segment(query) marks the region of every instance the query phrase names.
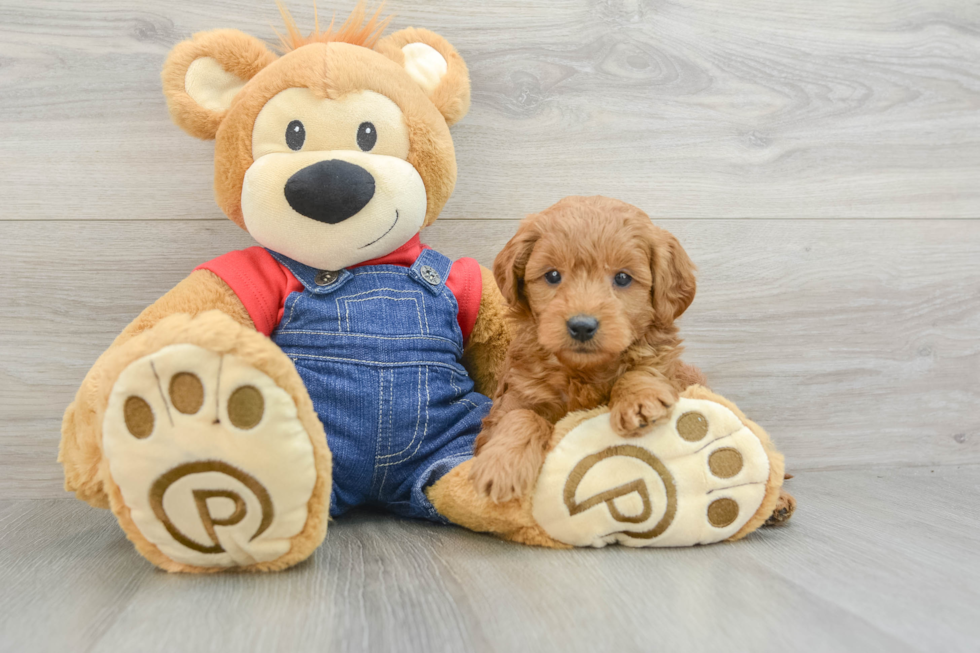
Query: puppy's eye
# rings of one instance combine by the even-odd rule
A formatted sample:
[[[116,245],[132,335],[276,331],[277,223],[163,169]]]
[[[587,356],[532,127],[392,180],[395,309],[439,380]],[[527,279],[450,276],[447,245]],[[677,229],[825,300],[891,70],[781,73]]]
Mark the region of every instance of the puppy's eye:
[[[356,138],[358,145],[362,151],[369,151],[375,146],[377,139],[377,131],[374,125],[370,122],[362,122],[359,127]]]
[[[286,143],[291,150],[297,151],[301,149],[305,141],[306,135],[303,123],[298,120],[293,120],[288,124],[285,135]]]
[[[618,272],[614,277],[614,284],[619,287],[627,287],[632,283],[633,279],[630,275],[624,272]]]
[[[556,285],[561,282],[561,275],[559,271],[555,270],[551,270],[544,275],[545,280],[552,285]]]

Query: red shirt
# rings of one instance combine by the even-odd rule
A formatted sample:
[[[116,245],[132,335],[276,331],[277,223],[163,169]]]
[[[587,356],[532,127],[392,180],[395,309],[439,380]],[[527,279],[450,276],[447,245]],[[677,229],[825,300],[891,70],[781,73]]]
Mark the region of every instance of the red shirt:
[[[223,280],[241,300],[258,331],[269,337],[282,319],[286,299],[293,292],[303,292],[303,287],[293,274],[262,247],[255,246],[242,250],[229,252],[197,267],[196,270],[208,270]],[[482,275],[479,264],[473,258],[460,258],[453,263],[445,285],[457,299],[458,309],[457,319],[465,342],[471,333],[476,322],[482,295]],[[384,264],[411,267],[423,250],[429,247],[420,243],[420,236],[416,235],[413,239],[385,256],[355,265],[350,268]]]

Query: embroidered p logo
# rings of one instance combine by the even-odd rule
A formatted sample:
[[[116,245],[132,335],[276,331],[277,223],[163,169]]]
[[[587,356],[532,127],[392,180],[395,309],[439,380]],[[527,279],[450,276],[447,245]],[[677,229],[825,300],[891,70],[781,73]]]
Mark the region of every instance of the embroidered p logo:
[[[634,547],[664,547],[706,544],[732,538],[759,509],[766,495],[770,473],[769,456],[761,440],[732,410],[715,401],[681,397],[668,416],[643,434],[625,441],[611,426],[608,410],[594,413],[592,417],[571,416],[571,426],[546,456],[532,498],[532,516],[545,532],[558,541],[576,546],[604,546],[615,542]]]
[[[640,478],[601,492],[580,501],[576,499],[577,490],[588,472],[604,461],[619,456],[635,459],[652,469],[661,480],[666,498],[666,507],[663,515],[653,528],[639,532],[623,530],[619,532],[634,538],[651,539],[663,533],[672,522],[677,509],[676,489],[673,477],[660,460],[644,448],[630,445],[621,445],[608,448],[583,458],[571,471],[564,486],[563,499],[571,517],[604,504],[614,521],[629,524],[641,524],[650,519],[654,509],[646,480]],[[626,514],[617,505],[617,500],[625,501],[634,493],[639,500],[641,509],[633,514]]]
[[[238,468],[218,460],[204,460],[180,465],[164,473],[152,484],[149,494],[149,503],[155,515],[174,539],[187,548],[200,553],[213,554],[226,552],[215,527],[236,528],[235,538],[250,542],[266,531],[273,522],[274,508],[269,493],[257,479]],[[258,510],[259,519],[249,518],[249,509]],[[247,492],[249,501],[241,495],[243,489]],[[219,502],[226,504],[224,510],[220,510]],[[209,543],[201,543],[206,538]]]

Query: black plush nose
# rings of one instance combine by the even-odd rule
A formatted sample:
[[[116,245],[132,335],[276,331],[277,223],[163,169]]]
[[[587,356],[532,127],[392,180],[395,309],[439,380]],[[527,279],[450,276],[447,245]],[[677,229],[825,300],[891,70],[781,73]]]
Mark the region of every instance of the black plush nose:
[[[375,181],[372,175],[362,167],[340,160],[329,160],[315,163],[300,170],[291,176],[285,184],[284,193],[288,203],[297,212],[314,220],[331,224],[336,224],[358,213],[372,198],[375,192]]]
[[[591,339],[597,331],[599,325],[598,320],[594,317],[586,315],[576,315],[567,320],[566,324],[568,331],[572,338],[581,342],[585,342]]]

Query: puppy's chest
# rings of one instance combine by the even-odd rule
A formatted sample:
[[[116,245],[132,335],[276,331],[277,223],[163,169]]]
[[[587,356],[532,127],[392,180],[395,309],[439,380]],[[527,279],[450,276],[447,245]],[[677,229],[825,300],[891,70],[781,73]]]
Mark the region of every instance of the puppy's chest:
[[[611,381],[598,381],[586,382],[575,379],[568,379],[562,394],[562,400],[566,407],[566,412],[581,410],[589,410],[608,403],[613,385]]]

